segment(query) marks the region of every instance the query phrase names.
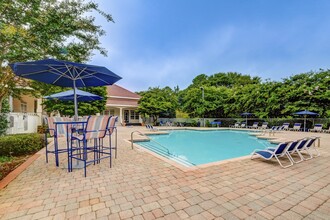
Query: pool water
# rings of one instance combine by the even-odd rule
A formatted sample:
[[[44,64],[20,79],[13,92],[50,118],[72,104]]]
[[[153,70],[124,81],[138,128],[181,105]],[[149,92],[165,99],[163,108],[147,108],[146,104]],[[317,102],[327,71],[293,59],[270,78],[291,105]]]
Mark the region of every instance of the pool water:
[[[146,142],[139,142],[138,144],[169,159],[171,159],[186,166],[200,165],[248,155],[255,149],[264,149],[265,147],[272,146],[267,140],[259,139],[254,136],[249,135],[247,131],[237,131],[227,130],[207,131],[182,130],[180,131],[172,131],[168,134],[164,135],[149,135],[152,141]]]

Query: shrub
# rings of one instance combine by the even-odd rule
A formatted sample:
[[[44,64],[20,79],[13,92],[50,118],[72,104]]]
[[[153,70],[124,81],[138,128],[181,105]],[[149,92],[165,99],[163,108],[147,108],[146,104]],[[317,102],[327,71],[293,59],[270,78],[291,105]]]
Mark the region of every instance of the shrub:
[[[183,126],[192,127],[196,127],[197,125],[197,121],[195,120],[191,120],[190,122],[186,122],[182,123],[185,125]]]
[[[6,131],[8,127],[8,123],[9,123],[7,118],[8,116],[9,108],[9,104],[7,99],[3,99],[5,100],[2,103],[2,108],[0,114],[0,136],[5,135]]]
[[[39,134],[17,134],[13,135],[8,135],[0,137],[0,155],[3,156],[18,156],[32,154],[44,147],[44,136]]]
[[[48,128],[48,126],[46,125],[40,125],[38,126],[37,127],[37,133],[42,134],[46,133],[46,132]]]

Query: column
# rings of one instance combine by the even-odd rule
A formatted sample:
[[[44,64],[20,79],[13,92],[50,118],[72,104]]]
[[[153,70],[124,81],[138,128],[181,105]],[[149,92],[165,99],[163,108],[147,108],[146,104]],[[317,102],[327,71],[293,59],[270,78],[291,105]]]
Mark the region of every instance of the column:
[[[124,121],[123,120],[123,108],[121,107],[119,107],[119,115],[120,113],[119,118],[120,122],[122,125]]]
[[[10,95],[8,100],[9,104],[10,112],[13,112],[13,97]]]

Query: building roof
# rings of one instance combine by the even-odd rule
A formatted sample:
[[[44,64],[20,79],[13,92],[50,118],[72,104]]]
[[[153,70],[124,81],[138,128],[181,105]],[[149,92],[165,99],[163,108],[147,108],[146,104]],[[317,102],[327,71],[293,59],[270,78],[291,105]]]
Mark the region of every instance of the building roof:
[[[108,98],[107,101],[107,106],[120,107],[138,107],[138,100],[119,99],[115,98]]]
[[[114,84],[110,86],[107,86],[107,92],[108,96],[107,101],[107,106],[120,107],[138,107],[138,102],[141,97],[141,96],[126,89],[117,85]]]
[[[140,99],[141,97],[141,96],[124,88],[119,86],[115,84],[114,84],[110,86],[107,86],[107,91],[108,97],[118,98],[133,99]]]

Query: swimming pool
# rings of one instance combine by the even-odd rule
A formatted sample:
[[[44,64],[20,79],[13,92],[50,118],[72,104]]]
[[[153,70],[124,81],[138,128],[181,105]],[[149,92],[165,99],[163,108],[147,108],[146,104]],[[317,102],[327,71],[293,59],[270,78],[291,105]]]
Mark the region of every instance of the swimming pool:
[[[266,140],[259,139],[254,136],[249,135],[247,131],[220,130],[212,131],[181,130],[170,131],[169,134],[161,135],[147,135],[152,141],[140,142],[137,144],[152,151],[162,156],[175,161],[185,166],[191,166],[200,165],[223,160],[235,158],[248,155],[256,148],[265,148],[265,146],[274,146]]]

